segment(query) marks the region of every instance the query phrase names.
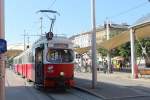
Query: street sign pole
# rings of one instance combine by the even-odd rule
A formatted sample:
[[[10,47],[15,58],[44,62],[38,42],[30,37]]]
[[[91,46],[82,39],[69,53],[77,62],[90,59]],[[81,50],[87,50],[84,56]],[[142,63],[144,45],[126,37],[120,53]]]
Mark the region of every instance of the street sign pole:
[[[1,54],[0,52],[0,100],[5,100],[5,59],[3,51]],[[4,0],[0,0],[0,39],[4,39],[5,37],[5,33],[4,28],[5,30],[4,25]]]
[[[96,27],[95,14],[95,0],[91,0],[91,10],[92,14],[91,12],[92,20],[92,88],[95,88],[96,87],[97,79],[97,74],[96,61]]]

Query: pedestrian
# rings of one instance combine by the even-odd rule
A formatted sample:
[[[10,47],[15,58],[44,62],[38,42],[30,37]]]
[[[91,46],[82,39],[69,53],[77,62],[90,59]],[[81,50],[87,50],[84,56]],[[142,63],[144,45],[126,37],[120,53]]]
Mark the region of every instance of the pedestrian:
[[[104,67],[103,72],[106,73],[108,69],[108,65],[106,60],[105,60],[103,65]]]
[[[113,63],[111,64],[110,73],[113,73],[114,69],[114,67]]]

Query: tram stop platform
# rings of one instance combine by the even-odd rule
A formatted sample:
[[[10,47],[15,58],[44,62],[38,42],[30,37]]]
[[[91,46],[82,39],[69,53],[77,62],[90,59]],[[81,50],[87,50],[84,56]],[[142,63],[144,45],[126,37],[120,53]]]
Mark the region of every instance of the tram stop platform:
[[[48,97],[44,95],[45,94],[33,88],[32,84],[30,84],[24,79],[19,75],[16,75],[12,70],[8,69],[6,69],[5,86],[5,100],[49,100],[49,98]]]
[[[99,72],[97,74],[97,82],[94,89],[93,87],[92,89],[92,74],[90,73],[83,73],[75,72],[76,88],[77,88],[92,94],[102,99],[107,100],[150,100],[150,93],[149,95],[150,89],[150,77],[148,76],[145,78],[132,79],[131,77],[131,73],[128,73],[118,72],[103,74],[105,73]]]

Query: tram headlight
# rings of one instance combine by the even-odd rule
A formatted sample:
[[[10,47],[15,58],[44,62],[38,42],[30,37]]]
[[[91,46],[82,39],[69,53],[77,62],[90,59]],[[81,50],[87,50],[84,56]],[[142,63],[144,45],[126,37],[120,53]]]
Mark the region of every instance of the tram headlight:
[[[53,66],[48,66],[48,72],[53,72]]]
[[[60,72],[60,76],[64,76],[64,72]]]

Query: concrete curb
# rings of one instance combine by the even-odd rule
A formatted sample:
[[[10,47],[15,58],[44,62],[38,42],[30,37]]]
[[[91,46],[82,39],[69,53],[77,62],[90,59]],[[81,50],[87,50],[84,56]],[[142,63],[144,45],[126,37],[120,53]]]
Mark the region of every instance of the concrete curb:
[[[85,88],[83,88],[79,86],[75,85],[77,86],[74,86],[74,89],[76,89],[87,93],[95,96],[103,100],[107,99],[103,96],[102,96],[99,94],[95,92],[89,90]]]

